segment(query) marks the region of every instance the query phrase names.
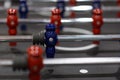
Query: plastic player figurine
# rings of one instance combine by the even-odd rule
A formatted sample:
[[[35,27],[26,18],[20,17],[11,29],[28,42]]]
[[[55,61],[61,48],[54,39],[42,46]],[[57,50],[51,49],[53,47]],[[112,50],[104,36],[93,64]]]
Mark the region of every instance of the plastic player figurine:
[[[57,8],[60,9],[61,13],[61,17],[64,18],[65,12],[65,7],[66,5],[64,0],[58,0],[57,3]]]
[[[76,6],[77,4],[76,0],[69,0],[70,7],[71,6]],[[70,14],[70,18],[75,18],[76,17],[76,13],[73,11],[71,11]]]
[[[96,36],[97,35],[101,33],[101,26],[103,25],[103,21],[102,10],[100,9],[94,9],[93,12],[93,17],[92,15],[93,20],[93,24],[92,22],[93,28],[93,32]],[[97,41],[94,42],[95,44],[99,44],[99,42]]]
[[[117,4],[120,5],[120,0],[117,0]]]
[[[101,27],[103,24],[103,15],[102,17],[103,12],[101,8],[101,1],[99,0],[94,0],[93,3],[93,12],[92,10],[93,14],[92,12],[93,16],[92,15],[93,21],[92,23],[93,27],[93,34],[96,35],[100,34],[101,32]],[[99,41],[95,41],[92,43],[99,44]]]
[[[65,17],[65,13],[66,9],[65,10],[66,4],[64,0],[58,0],[57,3],[57,8],[60,9],[61,13],[61,17],[64,18]],[[60,31],[62,31],[64,26],[61,24],[60,29]]]
[[[8,31],[9,35],[16,35],[17,33],[18,20],[17,13],[16,9],[9,9],[8,12],[7,21],[7,25],[9,29]],[[10,42],[10,46],[16,46],[16,42]]]
[[[28,14],[28,9],[27,0],[21,0],[19,1],[20,3],[19,10],[20,18],[24,19],[27,18]],[[28,29],[27,28],[25,24],[22,24],[20,28],[22,29],[20,30],[24,32]]]
[[[54,58],[55,54],[55,46],[57,42],[58,41],[56,32],[55,31],[55,25],[53,24],[47,24],[46,27],[45,37],[46,51],[47,58]]]
[[[120,8],[120,0],[117,0],[117,4]],[[117,14],[117,17],[120,18],[120,10]]]
[[[41,80],[40,71],[43,67],[43,57],[42,59],[43,50],[38,46],[33,46],[29,47],[27,51],[28,55],[28,62],[29,76],[29,80]]]
[[[61,21],[60,10],[58,9],[53,9],[52,12],[51,20],[51,24],[55,24],[56,28],[56,33],[59,34],[60,34],[61,25]]]
[[[94,0],[92,5],[93,7],[93,9],[97,9],[97,8],[101,9],[101,0]]]

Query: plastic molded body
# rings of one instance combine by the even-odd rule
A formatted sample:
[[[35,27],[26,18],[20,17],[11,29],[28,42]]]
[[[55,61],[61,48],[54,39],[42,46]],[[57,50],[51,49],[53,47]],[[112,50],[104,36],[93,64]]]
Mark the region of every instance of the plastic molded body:
[[[28,10],[29,12],[27,2],[26,0],[21,0],[19,1],[20,3],[19,8],[19,12],[20,18],[24,19],[28,17]],[[26,25],[24,24],[22,24],[20,28],[22,31],[26,31],[27,29]]]
[[[59,34],[60,34],[60,28],[61,30],[60,26],[61,28],[61,21],[60,10],[59,9],[56,9],[52,10],[51,23],[51,24],[55,24],[56,28],[56,33]]]
[[[102,11],[101,9],[94,9],[93,12],[93,17],[92,15],[93,21],[92,23],[93,27],[93,34],[95,35],[99,35],[101,32],[101,28],[103,24],[103,20]],[[92,43],[96,44],[99,44],[99,41],[95,41]]]
[[[64,18],[65,11],[65,7],[66,5],[64,0],[58,0],[57,2],[57,6],[56,7],[61,10],[61,17]]]
[[[38,46],[32,46],[27,49],[28,57],[28,62],[29,76],[29,80],[41,80],[40,71],[43,67],[43,62],[42,53],[43,53],[42,49]]]
[[[17,11],[14,9],[9,9],[8,12],[7,21],[7,25],[9,29],[8,30],[9,35],[16,35],[17,33],[18,19],[17,15]],[[12,46],[16,46],[16,42],[10,42],[9,45]]]
[[[101,0],[94,0],[92,5],[93,7],[93,9],[97,9],[97,8],[101,9]]]
[[[55,25],[53,24],[49,24],[47,25],[46,26],[45,39],[46,48],[46,52],[47,58],[54,58],[55,54],[55,46],[57,42],[58,41],[56,32],[55,31]]]

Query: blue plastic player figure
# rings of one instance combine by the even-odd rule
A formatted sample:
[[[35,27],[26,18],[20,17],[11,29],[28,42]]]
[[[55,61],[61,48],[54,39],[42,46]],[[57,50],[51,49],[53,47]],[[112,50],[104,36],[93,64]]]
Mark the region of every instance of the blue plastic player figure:
[[[61,17],[64,18],[65,13],[65,9],[66,5],[64,0],[58,0],[57,2],[57,6],[56,7],[61,10]],[[65,26],[61,25],[60,30],[62,31],[64,27]]]
[[[92,7],[93,5],[93,9],[99,8],[100,10],[101,8],[101,0],[94,0],[93,3]]]
[[[46,51],[47,58],[54,58],[55,54],[55,46],[58,41],[57,35],[55,31],[55,25],[53,24],[47,24],[46,27],[45,37]]]
[[[64,18],[65,8],[66,5],[64,0],[58,0],[57,3],[56,7],[61,10],[61,17]]]
[[[20,1],[19,12],[20,18],[23,19],[27,18],[28,13],[28,9],[27,0],[20,0],[19,3]],[[21,28],[21,31],[26,31],[27,29],[25,24],[22,24],[20,28]]]

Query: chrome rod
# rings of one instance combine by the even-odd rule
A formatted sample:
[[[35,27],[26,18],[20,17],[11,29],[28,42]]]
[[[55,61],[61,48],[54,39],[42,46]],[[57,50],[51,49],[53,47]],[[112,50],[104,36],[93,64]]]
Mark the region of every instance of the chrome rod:
[[[120,35],[59,35],[58,38],[60,41],[64,41],[68,40],[66,41],[70,40],[68,41],[73,40],[80,40],[91,41],[96,40],[100,41],[109,40],[120,40]]]
[[[92,11],[93,10],[93,6],[89,5],[82,5],[78,6],[70,7],[72,6],[66,6],[66,11]],[[52,6],[50,7],[44,7],[40,8],[34,7],[29,7],[30,12],[31,11],[35,11],[40,12],[40,11],[49,12],[53,9],[57,7]],[[120,9],[120,7],[118,6],[102,6],[102,10],[105,11],[119,11]],[[1,12],[2,11],[7,9],[8,8],[0,7]],[[18,9],[18,7],[16,6],[14,6],[10,8]]]
[[[92,11],[93,10],[93,6],[89,5],[81,5],[79,6],[73,6],[75,7],[68,6],[66,7],[66,11],[77,11],[75,12],[84,11]],[[30,10],[33,11],[39,11],[37,12],[41,11],[48,12],[49,10],[49,12],[53,9],[57,7],[46,7],[40,8],[30,7]],[[120,7],[118,6],[102,6],[102,8],[101,9],[106,12],[107,11],[119,11],[120,9]]]
[[[11,67],[13,65],[13,61],[9,59],[10,60],[6,59],[0,59],[0,68],[1,66],[6,67]]]
[[[77,18],[73,19],[69,18],[67,19],[62,19],[61,22],[64,23],[84,23],[82,24],[86,23],[90,23],[94,21],[93,20],[92,18]],[[48,19],[20,19],[19,22],[22,23],[26,23],[33,24],[36,23],[34,24],[39,23],[48,23],[51,21]],[[120,23],[120,19],[118,18],[103,18],[104,23]],[[1,23],[1,19],[0,21]],[[3,21],[3,20],[2,19],[2,21]]]
[[[89,41],[94,41],[95,40],[102,41],[106,40],[111,41],[120,40],[120,35],[119,34],[117,35],[58,35],[59,42],[60,41],[64,41],[62,42],[67,41],[82,41],[80,40]],[[0,42],[15,42],[13,41],[18,42],[32,42],[33,38],[33,36],[32,35],[29,35],[25,36],[0,36]]]
[[[33,0],[39,2],[45,2],[47,3],[52,2],[57,2],[57,0]],[[93,2],[93,0],[75,0],[78,2]],[[101,2],[115,2],[117,0],[101,0]],[[69,0],[64,0],[65,2],[69,2]]]
[[[0,36],[0,42],[15,42],[13,41],[18,42],[32,42],[33,37],[31,36]]]
[[[92,58],[60,58],[48,59],[44,59],[43,62],[45,65],[83,65],[90,64],[88,65],[95,64],[120,64],[120,57],[98,57],[94,58],[90,57]]]
[[[69,18],[65,18],[60,21],[65,24],[66,24],[70,23],[68,24],[73,23],[84,23],[82,24],[86,23],[90,23],[94,21],[93,20],[92,18],[73,18],[75,19]],[[25,23],[28,24],[26,23],[33,24],[45,24],[50,23],[50,19],[20,19],[18,20],[21,25],[21,23]],[[120,19],[118,18],[103,18],[104,23],[120,23]],[[6,19],[0,19],[0,24],[6,24]]]
[[[88,58],[59,58],[47,59],[43,59],[43,64],[46,66],[51,66],[55,65],[53,66],[62,65],[91,65],[96,64],[94,65],[99,64],[106,64],[104,65],[109,64],[120,64],[120,57],[99,57],[93,58],[95,57],[92,57]],[[10,66],[10,68],[13,64],[14,63],[13,60],[0,60],[0,66]]]

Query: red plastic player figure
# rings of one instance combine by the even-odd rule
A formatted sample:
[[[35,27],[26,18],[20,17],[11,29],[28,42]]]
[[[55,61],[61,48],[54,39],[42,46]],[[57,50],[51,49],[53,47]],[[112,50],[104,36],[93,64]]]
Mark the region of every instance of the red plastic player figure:
[[[61,13],[59,9],[54,9],[52,10],[51,23],[56,25],[56,33],[59,34],[60,34],[61,21],[61,18],[60,13]]]
[[[120,7],[120,0],[117,0],[117,5],[119,5]]]
[[[101,32],[101,28],[103,24],[103,18],[102,13],[103,13],[101,9],[94,9],[93,12],[93,17],[92,15],[93,21],[92,23],[93,27],[93,34],[96,35],[100,34]],[[99,41],[95,41],[92,43],[99,44]]]
[[[117,4],[119,8],[120,6],[120,0],[117,0]],[[119,19],[120,17],[120,11],[118,11],[117,16]]]
[[[76,0],[69,0],[70,7],[71,6],[76,6],[77,4]]]
[[[9,29],[8,31],[9,35],[16,35],[17,33],[18,20],[17,13],[16,9],[9,9],[8,12],[7,21],[7,25]],[[10,44],[8,45],[12,46],[16,46],[16,42],[10,42]]]
[[[43,57],[42,59],[43,50],[38,46],[32,46],[27,49],[28,57],[28,62],[29,76],[29,80],[41,80],[40,71],[43,67]]]
[[[76,6],[77,3],[76,0],[69,0],[69,3],[71,7],[74,6]],[[76,17],[76,13],[72,11],[70,13],[70,18],[75,18]]]
[[[70,18],[75,18],[76,17],[76,13],[72,11],[71,13],[70,11]]]

